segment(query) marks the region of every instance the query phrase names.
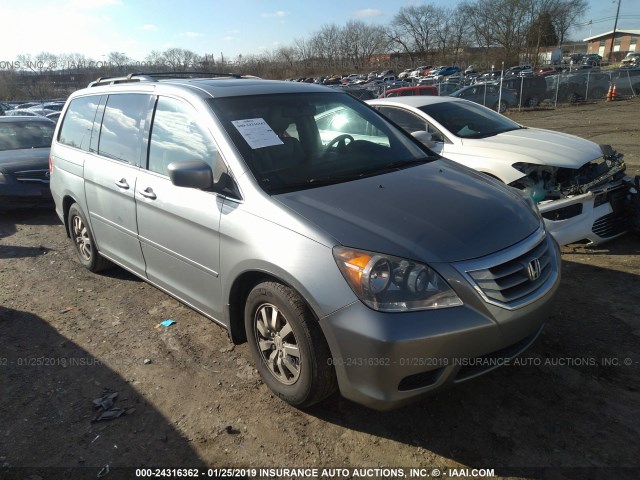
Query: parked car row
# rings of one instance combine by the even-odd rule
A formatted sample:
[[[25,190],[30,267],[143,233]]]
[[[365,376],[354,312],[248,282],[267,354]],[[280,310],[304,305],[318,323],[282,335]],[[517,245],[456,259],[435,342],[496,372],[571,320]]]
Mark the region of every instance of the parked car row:
[[[604,99],[610,88],[615,84],[617,95],[624,96],[640,95],[640,68],[613,69],[605,72],[599,71],[595,72],[583,70],[532,76],[505,76],[502,80],[503,95],[508,108],[517,107],[534,107],[545,101],[553,103],[575,103],[579,101]],[[493,85],[485,90],[469,88],[466,90],[482,92],[483,101],[478,103],[495,108],[495,97],[487,95],[490,91],[495,91],[500,80],[499,75],[496,80],[488,82],[477,82],[472,85],[476,87],[484,84]]]
[[[468,99],[502,112],[510,108],[521,107],[535,107],[543,102],[560,103],[574,103],[578,101],[604,99],[611,85],[615,82],[618,95],[636,95],[640,93],[640,77],[634,67],[601,72],[594,68],[560,67],[555,66],[543,69],[534,74],[531,65],[525,64],[512,67],[504,71],[494,71],[479,73],[470,65],[463,73],[456,67],[434,67],[428,64],[412,70],[408,68],[398,76],[403,78],[386,77],[394,71],[372,72],[366,76],[353,74],[344,77],[340,83],[338,76],[334,77],[335,82],[361,99],[382,98],[390,96],[430,95],[450,95]],[[502,92],[497,84],[502,81]]]
[[[54,121],[58,120],[61,111],[64,105],[64,101],[55,101],[53,102],[30,102],[18,104],[10,104],[7,102],[0,103],[0,116],[42,116]]]

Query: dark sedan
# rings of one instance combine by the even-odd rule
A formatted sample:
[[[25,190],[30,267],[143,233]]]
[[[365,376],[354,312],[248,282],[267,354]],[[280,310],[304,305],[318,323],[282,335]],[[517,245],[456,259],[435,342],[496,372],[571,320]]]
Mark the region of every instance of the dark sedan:
[[[508,109],[518,105],[518,101],[514,94],[503,88],[500,95],[500,89],[498,84],[490,83],[482,83],[461,88],[449,94],[451,96],[465,99],[491,108],[503,114]]]
[[[49,175],[48,162],[50,147],[56,123],[43,117],[17,117],[5,116],[0,118],[0,210],[35,206],[52,202],[49,186]]]

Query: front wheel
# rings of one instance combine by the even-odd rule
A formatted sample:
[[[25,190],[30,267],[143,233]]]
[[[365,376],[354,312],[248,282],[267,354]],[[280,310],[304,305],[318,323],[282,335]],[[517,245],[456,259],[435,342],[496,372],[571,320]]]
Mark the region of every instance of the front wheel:
[[[73,204],[69,209],[68,218],[68,229],[70,237],[74,244],[77,256],[81,264],[92,272],[97,272],[112,266],[111,262],[102,257],[97,250],[95,241],[89,225],[85,217],[77,204]]]
[[[248,341],[254,362],[264,382],[274,394],[296,407],[308,407],[322,400],[333,393],[337,387],[335,373],[331,364],[331,356],[327,343],[317,322],[300,296],[290,288],[277,282],[263,282],[255,287],[249,294],[245,306],[245,327]]]

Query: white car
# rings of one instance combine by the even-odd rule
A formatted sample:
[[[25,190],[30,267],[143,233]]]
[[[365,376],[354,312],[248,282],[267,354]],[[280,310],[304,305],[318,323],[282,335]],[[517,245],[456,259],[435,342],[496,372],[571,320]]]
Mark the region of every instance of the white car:
[[[560,245],[583,241],[597,245],[625,233],[627,227],[622,212],[627,190],[623,181],[625,166],[621,155],[607,145],[600,145],[576,136],[542,129],[525,127],[479,104],[452,97],[417,97],[396,97],[372,100],[366,102],[422,141],[430,148],[445,157],[493,177],[505,183],[528,193],[537,204],[548,229]]]

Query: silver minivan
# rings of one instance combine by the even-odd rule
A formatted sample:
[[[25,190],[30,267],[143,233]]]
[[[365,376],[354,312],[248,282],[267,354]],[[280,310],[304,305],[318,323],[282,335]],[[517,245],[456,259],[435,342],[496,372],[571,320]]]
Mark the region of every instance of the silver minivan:
[[[247,341],[262,379],[275,394],[298,408],[313,405],[339,389],[343,396],[375,409],[392,409],[441,388],[476,377],[524,351],[539,336],[560,280],[560,255],[533,202],[518,191],[435,154],[365,104],[346,93],[315,85],[241,78],[173,78],[133,75],[124,78],[99,80],[69,97],[51,145],[51,189],[59,216],[75,246],[79,261],[94,273],[116,263],[225,327],[234,343]]]

